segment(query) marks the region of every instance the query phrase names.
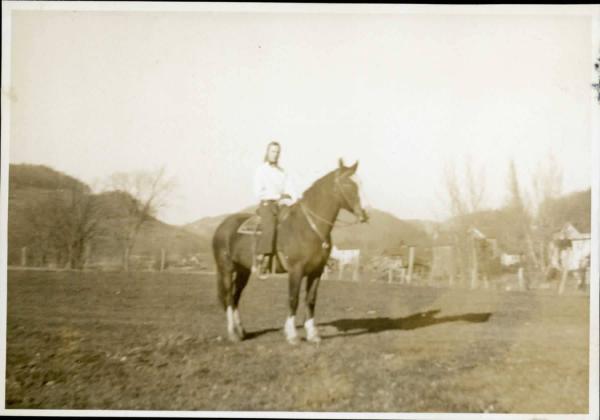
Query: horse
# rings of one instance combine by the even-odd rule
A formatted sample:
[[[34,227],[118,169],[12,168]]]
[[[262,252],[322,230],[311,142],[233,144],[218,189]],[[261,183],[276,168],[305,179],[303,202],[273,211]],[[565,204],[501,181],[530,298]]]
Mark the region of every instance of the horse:
[[[288,294],[289,314],[284,324],[284,334],[289,344],[297,344],[299,340],[295,323],[295,317],[298,306],[301,283],[306,277],[306,297],[305,302],[307,313],[304,325],[307,341],[317,343],[321,340],[314,321],[315,306],[320,278],[331,252],[331,232],[340,210],[344,209],[354,214],[360,223],[367,222],[368,216],[361,202],[359,186],[354,176],[358,166],[358,162],[347,168],[340,158],[338,167],[315,181],[292,206],[286,208],[279,216],[275,242],[281,272],[288,272]],[[249,213],[235,213],[223,220],[214,233],[212,244],[217,270],[217,284],[218,300],[226,313],[228,338],[232,341],[242,341],[246,336],[239,314],[239,304],[242,293],[248,282],[252,272],[256,236],[238,232],[239,227],[253,215]]]

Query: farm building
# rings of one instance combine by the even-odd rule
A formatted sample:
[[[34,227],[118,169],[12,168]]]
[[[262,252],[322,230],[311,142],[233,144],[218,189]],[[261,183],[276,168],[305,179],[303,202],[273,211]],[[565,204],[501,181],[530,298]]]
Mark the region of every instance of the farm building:
[[[338,272],[338,280],[342,279],[345,267],[348,266],[351,270],[353,280],[358,280],[360,267],[360,249],[338,249],[337,246],[333,246],[329,259],[324,271],[323,278],[328,280],[330,271],[335,268]]]
[[[558,269],[566,268],[568,270],[574,270],[586,267],[590,265],[591,245],[591,233],[582,233],[571,223],[566,223],[559,231],[555,233],[549,246],[549,254],[550,265]]]
[[[481,229],[471,226],[464,235],[453,234],[450,232],[437,232],[434,238],[434,244],[432,248],[431,273],[431,278],[443,278],[447,279],[452,283],[464,270],[464,280],[468,277],[475,281],[478,274],[482,274],[487,277],[492,260],[498,257],[499,252],[496,238],[489,238]]]
[[[437,244],[432,249],[432,253],[431,276],[434,278],[439,277],[452,279],[456,277],[458,270],[456,262],[457,259],[454,245],[450,244]]]
[[[500,256],[501,265],[504,267],[512,267],[516,266],[521,263],[521,256],[516,254],[510,254],[503,252],[502,252]]]
[[[381,255],[375,256],[370,259],[366,269],[377,272],[386,277],[390,282],[398,279],[402,282],[407,282],[418,281],[428,276],[431,258],[431,249],[427,247],[421,247],[405,245],[389,248],[383,251]]]

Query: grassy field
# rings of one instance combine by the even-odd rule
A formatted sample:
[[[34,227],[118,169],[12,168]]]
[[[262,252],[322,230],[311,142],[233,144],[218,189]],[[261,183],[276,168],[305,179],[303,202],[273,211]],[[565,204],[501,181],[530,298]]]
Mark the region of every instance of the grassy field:
[[[397,284],[323,281],[318,295],[317,320],[324,341],[318,346],[304,342],[294,348],[285,342],[281,329],[287,313],[287,281],[280,277],[251,281],[242,300],[242,319],[251,338],[241,343],[229,343],[226,339],[224,312],[217,306],[215,279],[209,275],[149,273],[95,273],[24,271],[8,271],[8,302],[6,408],[180,410],[207,410],[423,412],[574,413],[588,412],[588,354],[589,296],[580,293],[563,296],[541,292],[502,292],[402,286]],[[303,309],[299,312],[298,325],[302,322]]]

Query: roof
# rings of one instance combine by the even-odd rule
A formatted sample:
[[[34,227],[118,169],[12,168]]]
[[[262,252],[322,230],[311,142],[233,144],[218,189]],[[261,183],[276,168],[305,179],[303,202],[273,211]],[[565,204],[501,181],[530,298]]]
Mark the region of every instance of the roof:
[[[451,246],[455,244],[456,240],[453,232],[446,230],[434,232],[433,237],[433,247],[447,246]],[[467,231],[469,235],[476,239],[495,239],[494,237],[489,235],[485,234],[485,230],[479,227],[471,226]]]
[[[568,239],[572,240],[591,239],[591,233],[583,233],[579,232],[572,223],[568,222],[563,225],[563,226],[558,232],[554,233],[553,238],[555,240],[561,240]]]
[[[485,235],[478,229],[474,227],[470,227],[468,231],[470,235],[476,239],[486,239],[486,235]]]

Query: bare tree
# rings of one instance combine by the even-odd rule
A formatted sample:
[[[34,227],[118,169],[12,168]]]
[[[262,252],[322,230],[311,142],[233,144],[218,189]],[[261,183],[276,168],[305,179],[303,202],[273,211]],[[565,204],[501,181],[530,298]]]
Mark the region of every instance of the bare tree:
[[[465,274],[470,273],[473,287],[477,282],[478,266],[474,240],[471,234],[471,224],[468,215],[482,210],[485,197],[485,174],[483,165],[476,172],[472,159],[468,156],[465,161],[463,177],[459,178],[454,164],[446,164],[444,171],[444,182],[451,219],[451,228],[454,240],[458,261],[463,281],[467,280]]]
[[[520,251],[525,255],[527,255],[529,260],[533,266],[539,268],[539,260],[535,250],[533,239],[532,225],[533,221],[533,215],[531,211],[531,203],[524,191],[522,191],[514,160],[511,159],[509,163],[509,170],[507,186],[508,192],[508,196],[506,206],[506,210],[511,216],[513,220],[512,228],[515,232],[518,239],[523,242],[524,248]]]
[[[58,225],[66,250],[66,266],[69,268],[81,269],[84,265],[86,256],[85,251],[93,239],[101,230],[101,221],[106,218],[105,210],[97,198],[91,192],[75,189],[64,191],[64,203],[59,210],[63,210],[57,214],[60,221]]]
[[[32,236],[30,240],[38,254],[42,265],[47,264],[50,257],[54,258],[58,264],[67,268],[82,269],[84,264],[84,251],[101,229],[101,221],[105,218],[105,214],[97,199],[85,185],[73,184],[52,192],[40,193],[25,210],[24,214],[31,228]]]
[[[480,167],[476,174],[470,157],[468,157],[466,162],[465,169],[466,195],[467,201],[469,206],[468,209],[470,213],[473,213],[481,210],[485,200],[485,186],[486,184],[485,173],[483,165]]]
[[[548,153],[547,159],[543,162],[538,163],[538,166],[532,178],[533,195],[537,205],[536,206],[535,211],[537,212],[541,204],[546,200],[558,197],[562,193],[563,170],[552,153]]]
[[[550,207],[553,199],[559,197],[562,191],[562,187],[563,171],[553,154],[549,153],[545,161],[539,162],[537,168],[532,177],[531,207],[530,212],[534,217],[535,223],[533,231],[533,238],[539,267],[542,271],[546,271],[546,266],[547,246],[551,238],[553,231],[557,227],[555,217]]]
[[[464,173],[462,179],[459,178],[456,168],[454,164],[446,163],[444,170],[444,183],[450,210],[450,217],[459,217],[482,210],[485,200],[486,181],[484,167],[480,166],[478,170],[475,169],[472,159],[469,155],[465,160],[464,169]]]
[[[175,181],[171,178],[167,178],[164,167],[153,171],[121,172],[113,174],[109,180],[110,187],[121,194],[120,207],[123,216],[122,220],[121,241],[123,253],[123,267],[125,271],[129,271],[131,252],[134,246],[142,226],[154,218],[159,210],[166,205],[168,197],[175,187]]]
[[[41,191],[29,199],[27,204],[23,209],[24,220],[28,229],[22,229],[26,237],[26,242],[32,251],[30,255],[35,260],[34,264],[38,264],[44,266],[50,262],[50,259],[58,254],[57,249],[60,243],[57,241],[55,216],[59,207],[59,202],[55,194],[45,191]]]

